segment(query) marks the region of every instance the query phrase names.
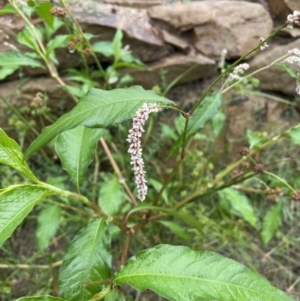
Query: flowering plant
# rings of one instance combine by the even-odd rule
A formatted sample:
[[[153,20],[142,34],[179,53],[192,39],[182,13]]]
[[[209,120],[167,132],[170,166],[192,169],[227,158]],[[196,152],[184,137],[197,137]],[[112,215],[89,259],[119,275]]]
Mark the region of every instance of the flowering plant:
[[[182,221],[201,233],[199,222],[193,215],[182,210],[187,204],[196,200],[205,195],[216,193],[224,200],[230,202],[234,208],[254,229],[258,229],[257,220],[247,198],[231,187],[257,174],[268,173],[263,164],[257,164],[250,170],[246,165],[246,172],[230,178],[226,178],[236,167],[241,165],[254,154],[284,136],[294,136],[299,126],[271,138],[257,137],[250,147],[241,149],[242,158],[211,178],[210,182],[169,206],[161,202],[163,194],[187,154],[187,142],[202,129],[218,113],[222,98],[222,92],[243,79],[243,72],[248,69],[248,64],[239,64],[245,57],[253,52],[267,47],[266,43],[284,27],[291,27],[299,22],[299,13],[295,12],[288,16],[287,22],[267,38],[260,41],[257,46],[222,73],[209,87],[188,113],[184,112],[173,101],[137,86],[124,89],[114,89],[110,91],[98,89],[91,89],[79,101],[74,108],[45,129],[32,143],[24,154],[16,142],[0,128],[0,163],[9,166],[27,178],[28,183],[15,185],[0,190],[0,246],[8,239],[37,203],[52,195],[83,202],[84,212],[88,218],[86,226],[76,235],[62,261],[59,273],[59,297],[49,296],[22,297],[18,301],[33,300],[67,301],[126,300],[123,284],[127,284],[139,291],[149,289],[166,298],[173,301],[194,300],[245,301],[249,300],[264,301],[291,301],[291,297],[273,286],[266,279],[239,263],[214,252],[196,251],[186,246],[158,245],[141,251],[127,260],[129,247],[133,236],[146,225],[167,215]],[[80,192],[82,182],[99,140],[109,157],[109,151],[100,129],[132,119],[133,123],[128,135],[129,149],[138,198],[146,203],[139,204],[126,181],[115,165],[115,169],[131,203],[130,209],[125,212],[125,217],[90,200]],[[170,156],[179,153],[177,163],[157,192],[153,199],[147,196],[148,189],[145,174],[141,139],[145,124],[150,113],[156,113],[163,109],[172,109],[178,111],[185,119],[185,124],[182,132],[170,150]],[[25,160],[56,137],[56,152],[78,192],[65,190],[41,181],[31,170]],[[123,233],[125,240],[122,254],[118,268],[113,266],[110,247],[113,233],[109,227],[113,225]],[[267,222],[262,232],[262,241],[267,244],[274,233]],[[299,52],[294,50],[289,55],[286,62],[299,64]],[[218,92],[211,92],[218,81],[228,76],[228,80]],[[291,187],[294,199],[299,198],[299,193]],[[61,9],[55,11],[63,18],[65,13]],[[275,189],[268,194],[280,194],[281,190]],[[279,212],[281,207],[277,204],[275,210]],[[17,11],[19,7],[11,1]],[[139,217],[133,220],[134,213]],[[109,160],[114,164],[112,155]]]

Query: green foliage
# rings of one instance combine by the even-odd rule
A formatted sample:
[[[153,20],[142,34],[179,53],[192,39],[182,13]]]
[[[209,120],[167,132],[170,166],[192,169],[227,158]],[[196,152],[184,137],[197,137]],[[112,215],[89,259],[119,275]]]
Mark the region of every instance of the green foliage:
[[[120,211],[120,205],[121,205],[124,194],[123,193],[122,187],[119,180],[114,176],[105,176],[99,192],[98,203],[99,207],[107,214],[112,216],[116,214]]]
[[[98,140],[102,134],[102,129],[95,129],[87,128],[83,126],[78,126],[71,130],[63,132],[57,137],[55,145],[56,152],[60,159],[63,167],[68,173],[72,182],[77,189],[79,191],[86,172],[88,167],[94,159],[94,154]]]
[[[272,286],[267,280],[253,272],[249,269],[234,261],[215,253],[203,251],[201,252],[192,250],[186,247],[165,245],[159,245],[154,248],[142,251],[126,262],[116,273],[114,277],[114,283],[118,285],[122,285],[126,283],[140,291],[147,289],[153,290],[158,294],[170,300],[175,301],[189,300],[190,301],[202,300],[237,301],[249,300],[274,301],[292,300],[286,294]]]
[[[6,52],[1,52],[0,55],[1,66],[0,71],[0,80],[11,74],[19,68],[19,67],[24,66],[37,67],[44,68],[42,64],[38,61],[37,60],[32,58],[29,54],[18,52],[20,51],[8,51]]]
[[[255,228],[257,228],[257,222],[253,207],[251,205],[248,199],[245,195],[243,195],[236,190],[231,188],[227,188],[218,192],[219,195],[221,199],[221,202],[227,202],[231,205],[229,211],[236,215],[240,216],[246,220],[249,224]]]
[[[12,5],[8,3],[8,4],[5,5],[0,11],[0,16],[3,15],[9,14],[13,14],[17,12],[16,11]]]
[[[25,154],[25,158],[27,158],[39,149],[48,143],[58,135],[63,132],[74,128],[80,125],[88,127],[105,127],[119,123],[132,118],[139,107],[140,107],[145,103],[160,103],[166,105],[171,105],[173,102],[163,97],[157,95],[151,91],[146,91],[139,86],[135,86],[127,89],[117,89],[110,91],[106,91],[98,89],[92,89],[71,111],[60,118],[52,125],[46,128],[36,140],[29,147]]]
[[[283,214],[282,213],[282,205],[279,201],[279,203],[275,204],[268,210],[263,219],[261,232],[261,236],[262,244],[265,245],[271,240],[282,223]]]
[[[199,130],[203,128],[207,122],[211,120],[217,113],[222,101],[221,93],[216,92],[205,98],[201,104],[195,111],[192,116],[188,120],[188,125],[186,131],[182,133],[173,146],[170,152],[169,156],[171,156],[181,147],[184,140],[186,141],[196,134]]]
[[[33,296],[31,297],[25,297],[19,298],[16,300],[14,301],[66,301],[66,300],[61,298],[49,296]]]
[[[24,219],[30,212],[37,203],[38,201],[51,194],[51,192],[44,188],[36,185],[18,185],[14,186],[11,186],[3,190],[0,190],[0,247],[6,239],[10,237],[16,228]]]
[[[8,137],[4,131],[0,128],[0,163],[8,166],[16,170],[21,174],[33,181],[35,182],[39,181],[37,179],[23,159],[23,154],[20,148],[16,142],[12,139]]]
[[[101,217],[91,222],[84,228],[80,232],[73,240],[67,253],[63,259],[63,263],[60,269],[59,280],[60,294],[61,292],[62,297],[70,301],[89,300],[95,294],[100,291],[102,287],[101,280],[105,280],[110,278],[111,269],[110,238],[106,223]]]
[[[248,260],[250,255],[235,242],[241,242],[245,245],[258,234],[252,229],[260,230],[261,242],[265,247],[277,233],[284,218],[293,221],[293,213],[286,204],[292,192],[292,200],[298,200],[300,194],[286,180],[271,172],[272,160],[264,161],[257,156],[259,151],[287,136],[297,145],[299,144],[299,125],[273,136],[269,133],[248,130],[247,134],[250,150],[242,149],[241,157],[232,159],[215,156],[217,140],[225,124],[226,116],[220,110],[223,95],[231,87],[242,94],[257,88],[258,81],[249,75],[234,84],[225,78],[238,62],[224,71],[187,112],[177,104],[162,96],[195,67],[189,68],[169,85],[155,88],[160,95],[137,86],[126,88],[133,80],[129,73],[122,76],[121,68],[145,68],[144,64],[132,55],[128,48],[122,44],[123,34],[118,28],[112,41],[97,41],[91,45],[97,36],[83,31],[68,10],[64,0],[59,3],[67,16],[58,19],[51,14],[52,2],[31,0],[24,4],[12,1],[1,10],[0,14],[18,13],[27,24],[17,37],[19,43],[31,49],[28,53],[11,51],[0,54],[1,65],[0,80],[23,66],[42,68],[77,102],[74,108],[57,119],[50,114],[46,93],[37,95],[30,105],[16,109],[5,97],[0,97],[12,112],[9,125],[18,130],[21,147],[0,128],[0,173],[12,178],[1,182],[5,188],[0,190],[0,246],[12,235],[25,219],[33,224],[37,221],[36,239],[38,251],[27,250],[34,253],[23,265],[4,263],[5,268],[15,268],[10,280],[18,278],[20,268],[29,268],[32,261],[38,260],[38,265],[31,266],[48,272],[49,284],[41,289],[41,282],[29,294],[33,297],[22,297],[17,300],[63,301],[138,300],[140,295],[125,286],[127,284],[139,291],[150,290],[170,300],[268,301],[291,300],[286,294],[274,287],[265,279],[239,263],[216,253],[197,249],[214,249],[225,254],[230,254],[255,268]],[[56,49],[67,48],[70,53],[77,53],[81,67],[66,70],[68,83],[61,79]],[[163,109],[172,109],[177,115],[172,123],[165,111],[161,115],[159,132],[156,121],[151,115],[149,125],[145,128],[147,112],[135,114],[143,105],[156,103]],[[146,182],[149,186],[146,204],[138,204],[135,196],[136,186]],[[130,132],[135,134],[130,147],[130,154],[125,153],[129,146],[125,143],[129,122],[133,117],[135,122]],[[9,250],[23,235],[16,235],[1,250],[1,254],[15,254]],[[42,125],[45,118],[49,125],[40,133],[34,128],[36,116]],[[24,155],[21,150],[33,133],[37,136]],[[32,12],[44,21],[44,25],[34,25],[31,19]],[[109,65],[103,68],[96,53],[108,57]],[[54,35],[61,26],[66,26],[68,34]],[[264,202],[268,197],[275,203],[267,210]],[[29,164],[23,161],[39,150],[41,150]],[[167,161],[167,153],[174,154],[180,150],[180,155]],[[65,169],[72,183],[67,181],[67,177],[61,176],[61,167]],[[298,80],[294,71],[285,66],[290,75]],[[47,265],[40,264],[41,256],[47,257]],[[222,91],[216,91],[216,85],[223,81]],[[261,170],[255,170],[258,161],[263,163]],[[104,127],[110,127],[110,135],[105,135]],[[191,248],[173,245],[189,243]],[[1,284],[1,288],[12,287],[10,283]],[[51,142],[46,152],[40,149]],[[144,181],[144,166],[149,175]],[[96,149],[99,137],[102,148]],[[160,70],[164,82],[166,71]],[[147,150],[142,161],[142,148]],[[134,183],[132,176],[133,171],[137,178]],[[288,244],[286,236],[281,242]],[[127,261],[128,253],[134,256]],[[258,220],[263,216],[261,227]],[[52,153],[54,144],[56,155]],[[60,297],[49,296],[54,293]]]
[[[36,230],[37,243],[39,250],[43,251],[49,246],[50,242],[50,241],[56,233],[59,227],[60,223],[61,215],[62,211],[60,207],[55,205],[46,205],[41,211],[39,214],[38,219],[37,232]]]

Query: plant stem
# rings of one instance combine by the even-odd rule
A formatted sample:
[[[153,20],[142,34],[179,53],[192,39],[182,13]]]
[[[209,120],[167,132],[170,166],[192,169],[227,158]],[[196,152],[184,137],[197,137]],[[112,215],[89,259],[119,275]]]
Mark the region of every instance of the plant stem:
[[[123,186],[127,193],[131,201],[134,206],[137,206],[138,204],[133,194],[127,184],[126,181],[121,172],[110,151],[108,146],[105,141],[103,137],[101,137],[100,140],[100,142],[104,150],[107,155],[112,166],[114,170],[118,176],[120,182]]]
[[[130,242],[132,237],[132,233],[133,232],[129,231],[126,236],[125,244],[123,250],[119,266],[122,266],[126,261],[127,256]]]
[[[35,28],[27,17],[20,8],[17,2],[13,0],[8,0],[9,2],[25,22],[28,26],[31,32],[36,40],[38,44],[39,48],[35,48],[35,50],[43,60],[44,61],[49,72],[52,78],[56,80],[58,83],[69,95],[77,104],[78,100],[73,94],[69,92],[66,85],[62,79],[61,79],[55,66],[53,62],[47,58],[47,52],[35,29]]]
[[[283,28],[287,26],[287,23],[285,23],[269,35],[265,40],[261,42],[255,47],[244,55],[233,64],[224,72],[217,77],[210,85],[201,97],[196,103],[190,112],[191,115],[195,111],[217,83],[224,77],[231,72],[231,70],[235,67],[248,56],[257,50],[261,48],[259,47],[261,46],[268,41],[278,34]]]

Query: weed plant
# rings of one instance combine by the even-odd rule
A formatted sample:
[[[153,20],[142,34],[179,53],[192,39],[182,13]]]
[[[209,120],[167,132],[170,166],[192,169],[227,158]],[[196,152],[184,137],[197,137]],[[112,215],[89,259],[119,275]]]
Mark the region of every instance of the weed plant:
[[[217,162],[212,149],[222,130],[226,117],[222,110],[223,94],[235,88],[236,93],[255,93],[259,82],[253,76],[266,67],[249,74],[245,73],[249,66],[242,61],[253,52],[266,49],[268,42],[284,28],[299,24],[300,13],[295,11],[286,22],[246,54],[230,66],[224,65],[227,51],[223,51],[219,66],[222,71],[188,112],[164,96],[184,74],[171,83],[166,83],[154,92],[135,86],[130,87],[131,77],[119,73],[122,67],[144,68],[143,64],[122,46],[122,32],[117,30],[113,41],[92,42],[92,35],[83,31],[64,1],[60,1],[60,6],[54,6],[49,2],[30,1],[26,4],[15,0],[9,0],[9,4],[1,10],[0,14],[17,14],[26,24],[24,30],[17,35],[18,42],[29,47],[30,52],[11,51],[0,54],[0,59],[7,62],[0,70],[0,80],[25,66],[44,68],[76,103],[73,109],[57,118],[51,114],[45,93],[38,93],[29,106],[17,109],[5,97],[0,96],[11,112],[9,125],[19,131],[19,145],[0,128],[0,197],[1,299],[62,301],[105,300],[217,300],[221,301],[244,300],[293,300],[291,295],[299,279],[297,270],[282,265],[281,260],[297,266],[297,245],[299,186],[296,171],[298,164],[297,147],[300,143],[299,125],[291,126],[276,132],[259,132],[249,129],[247,133],[247,144],[239,150],[239,158],[228,164],[223,157]],[[64,47],[80,56],[84,69],[66,69],[69,81],[65,82],[58,70],[57,49]],[[259,274],[270,262],[289,275],[287,294],[273,286]],[[273,63],[285,69],[298,83],[295,91],[299,92],[299,74],[285,63],[300,63],[300,50],[294,49]],[[171,126],[156,118],[168,109],[178,114]],[[98,54],[113,58],[112,64],[104,70],[98,58]],[[34,25],[31,18],[35,13],[44,20],[45,27]],[[265,261],[261,267],[253,264],[252,257],[263,256]],[[40,134],[36,128],[36,119],[43,125],[49,124]],[[64,25],[68,34],[53,35]],[[92,57],[98,69],[89,68],[88,61]],[[282,231],[282,224],[291,228],[287,234]],[[268,244],[273,247],[267,255],[264,249]],[[31,143],[24,153],[26,137]],[[281,286],[272,275],[272,283]],[[291,254],[284,253],[288,246]],[[280,149],[280,154],[271,150]]]

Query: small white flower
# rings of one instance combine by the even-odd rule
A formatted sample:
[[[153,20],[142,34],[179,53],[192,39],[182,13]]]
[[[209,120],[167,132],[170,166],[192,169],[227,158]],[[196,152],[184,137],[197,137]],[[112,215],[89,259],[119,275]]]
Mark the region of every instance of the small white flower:
[[[287,21],[288,25],[287,28],[289,29],[293,29],[293,25],[298,24],[300,23],[300,12],[298,11],[294,11],[293,14],[289,14],[287,17]]]
[[[241,64],[235,67],[230,75],[229,75],[232,80],[240,80],[241,78],[240,74],[241,75],[244,74],[245,71],[249,69],[249,64],[245,63],[244,63],[242,64]]]
[[[219,61],[218,66],[218,68],[222,69],[223,68],[224,68],[226,56],[228,52],[227,49],[223,49],[221,52]]]
[[[290,64],[297,64],[297,68],[298,70],[297,74],[299,77],[300,71],[300,50],[297,48],[291,49],[293,50],[288,51],[289,55],[283,62],[286,62]],[[298,80],[296,83],[296,89],[295,89],[297,94],[300,94],[300,83]]]
[[[133,165],[133,169],[135,177],[135,181],[137,186],[138,192],[138,198],[143,202],[145,198],[147,193],[148,188],[146,184],[144,166],[144,162],[142,158],[142,154],[141,141],[140,139],[144,130],[143,126],[149,117],[150,113],[154,112],[158,112],[160,110],[159,106],[155,103],[144,103],[141,108],[137,111],[133,120],[132,128],[129,130],[129,134],[127,140],[130,144],[128,151],[131,155],[131,160],[130,164]]]
[[[267,43],[266,42],[264,43],[260,46],[260,50],[262,51],[269,47]],[[264,40],[265,39],[261,37],[260,40],[260,42],[263,42]]]

